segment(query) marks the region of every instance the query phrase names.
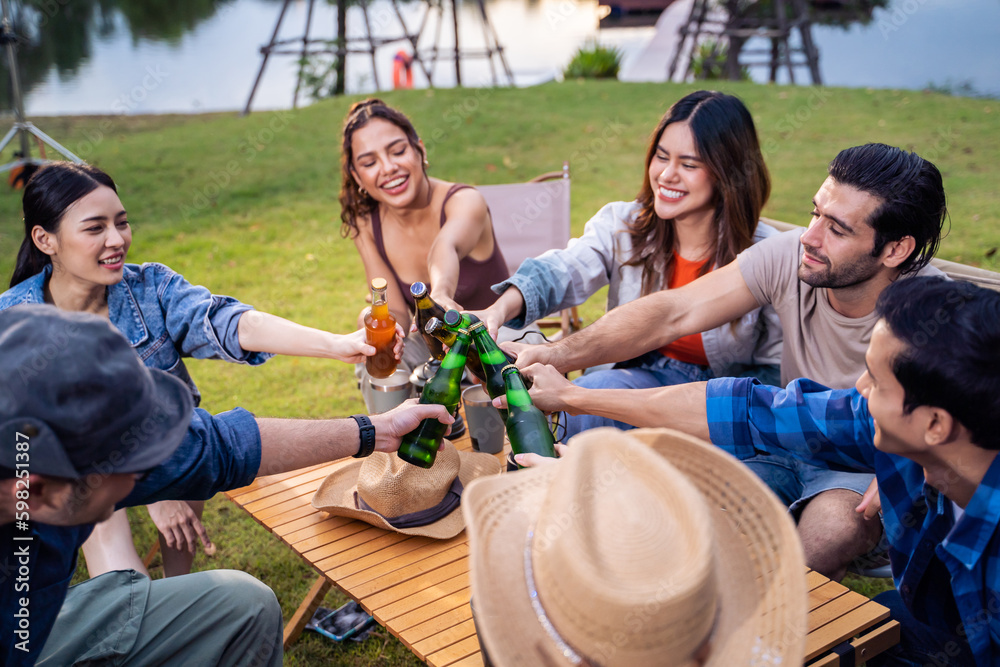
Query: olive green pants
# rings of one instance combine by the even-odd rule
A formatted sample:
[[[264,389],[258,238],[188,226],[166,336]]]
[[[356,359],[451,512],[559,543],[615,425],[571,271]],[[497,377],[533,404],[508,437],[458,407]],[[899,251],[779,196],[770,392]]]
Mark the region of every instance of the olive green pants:
[[[282,620],[280,607],[272,591],[265,585],[246,573],[229,570],[208,571],[153,581],[131,570],[110,572],[71,587],[37,664],[44,666],[87,665],[155,665],[277,667],[282,663]]]

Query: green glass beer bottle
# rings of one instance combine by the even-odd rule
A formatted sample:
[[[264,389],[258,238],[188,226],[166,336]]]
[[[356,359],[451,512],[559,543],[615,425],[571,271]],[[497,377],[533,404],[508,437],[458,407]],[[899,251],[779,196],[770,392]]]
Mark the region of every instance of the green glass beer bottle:
[[[554,439],[545,416],[540,410],[533,405],[522,375],[514,365],[507,365],[502,370],[508,406],[508,414],[505,421],[507,433],[513,454],[534,453],[546,457],[555,458]]]
[[[485,325],[474,315],[467,313],[461,313],[450,309],[449,313],[453,312],[457,314],[450,316],[446,313],[445,317],[445,326],[446,330],[454,330],[460,328],[466,329],[475,337],[475,331],[478,330],[477,324],[481,326],[483,331],[487,331]],[[487,333],[486,335],[499,352],[506,358],[508,364],[515,364],[515,358],[507,352],[503,351]],[[531,385],[530,380],[524,378],[527,387],[530,389]],[[455,324],[448,324],[449,320]],[[477,343],[477,350],[480,349]]]
[[[494,399],[505,394],[505,386],[502,371],[504,367],[510,365],[511,361],[490,336],[485,324],[478,322],[470,328],[486,379],[484,386],[489,396]],[[500,417],[506,422],[507,411],[499,407]]]
[[[467,331],[459,331],[455,342],[446,355],[437,373],[425,384],[421,393],[420,403],[425,404],[431,403],[444,405],[450,413],[455,414],[461,399],[461,390],[460,385],[464,370],[470,339]],[[417,428],[404,436],[397,455],[405,461],[420,467],[429,468],[433,465],[439,445],[448,426],[435,419],[429,418],[421,421]]]
[[[454,345],[457,335],[455,332],[447,328],[439,318],[432,317],[425,326],[424,332],[450,348]],[[467,354],[466,367],[480,382],[485,383],[485,374],[477,354]]]
[[[469,331],[472,335],[485,376],[484,386],[489,396],[494,399],[505,394],[505,387],[502,370],[505,366],[513,364],[514,359],[502,350],[490,335],[485,324],[477,320],[470,326]],[[506,421],[507,411],[502,408],[498,408],[501,418]],[[450,323],[447,318],[455,311],[449,311],[446,315],[446,324]],[[454,321],[454,316],[450,317]]]
[[[443,319],[446,311],[429,296],[429,291],[426,284],[420,281],[411,284],[410,291],[415,300],[416,308],[415,316],[417,329],[421,334],[430,352],[431,357],[439,361],[443,360],[446,353],[440,340],[426,333],[425,328],[431,318]]]

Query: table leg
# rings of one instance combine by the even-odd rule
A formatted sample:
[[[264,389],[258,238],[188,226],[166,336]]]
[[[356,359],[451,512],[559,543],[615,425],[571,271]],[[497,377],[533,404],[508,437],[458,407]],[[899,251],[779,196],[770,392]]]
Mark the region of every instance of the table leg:
[[[305,626],[312,617],[332,585],[326,577],[321,575],[316,580],[298,608],[285,626],[283,634],[283,645],[286,650],[299,638]]]

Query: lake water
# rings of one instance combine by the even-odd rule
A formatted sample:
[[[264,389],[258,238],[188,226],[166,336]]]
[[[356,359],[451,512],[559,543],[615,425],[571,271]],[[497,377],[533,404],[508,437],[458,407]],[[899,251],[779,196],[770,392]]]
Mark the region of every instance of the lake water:
[[[235,0],[219,3],[164,35],[115,9],[80,38],[87,41],[67,66],[65,56],[48,54],[51,64],[27,48],[22,51],[22,71],[28,70],[25,104],[28,115],[192,112],[240,109],[244,105],[260,62],[259,47],[269,40],[282,3],[271,0]],[[875,10],[868,25],[813,27],[826,85],[913,88],[967,85],[980,94],[1000,96],[1000,0],[891,0],[888,8]],[[580,46],[593,39],[622,49],[627,69],[629,59],[638,57],[654,33],[653,27],[598,29],[599,11],[596,0],[489,0],[488,13],[518,85],[530,85],[555,78]],[[297,67],[294,56],[272,56],[254,102],[254,109],[286,108],[291,105]],[[375,89],[370,59],[367,55],[353,55],[348,58],[347,91],[364,93]],[[484,42],[482,26],[475,6],[466,2],[460,10],[460,40],[463,47],[481,48]],[[374,0],[368,7],[378,35],[402,34],[402,28],[387,0]],[[336,9],[323,1],[316,3],[312,34],[314,38],[333,39]],[[486,59],[466,57],[461,64],[464,85],[488,85],[492,80]],[[281,34],[287,38],[302,36],[308,3],[301,0],[290,5]],[[392,57],[403,43],[384,46],[376,52],[376,72],[382,88],[392,85]],[[452,86],[455,81],[453,62],[438,62],[434,77],[435,86]],[[425,9],[423,2],[400,4],[403,18],[414,31]],[[348,14],[350,36],[364,34],[361,10],[352,7]],[[452,47],[450,15],[446,17],[438,45],[445,50]],[[434,43],[432,20],[420,45],[424,48]],[[416,86],[426,86],[426,78],[414,68]],[[141,17],[156,27],[156,17]]]

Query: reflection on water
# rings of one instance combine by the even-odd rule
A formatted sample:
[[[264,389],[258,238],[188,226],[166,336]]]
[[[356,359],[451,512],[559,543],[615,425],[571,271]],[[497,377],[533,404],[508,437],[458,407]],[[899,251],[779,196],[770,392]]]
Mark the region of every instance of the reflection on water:
[[[17,43],[22,87],[28,93],[51,73],[61,81],[71,80],[79,75],[82,66],[91,59],[97,44],[116,40],[129,41],[135,47],[145,40],[161,41],[167,44],[179,44],[184,36],[210,17],[229,0],[27,0],[12,4],[15,32],[24,39]],[[0,72],[0,101],[6,108],[11,105],[9,79],[6,66]]]
[[[259,47],[269,40],[283,0],[27,0],[16,4],[19,29],[28,39],[18,46],[27,113],[33,115],[72,113],[139,113],[238,109],[243,106],[260,62]],[[874,9],[866,22],[851,20],[846,26],[814,25],[813,34],[819,49],[823,80],[827,85],[921,88],[929,84],[959,86],[968,85],[977,92],[1000,95],[1000,39],[1000,0],[888,0],[889,6]],[[640,54],[654,33],[652,27],[599,30],[598,0],[487,0],[488,11],[518,85],[529,85],[557,77],[576,49],[592,38],[623,49],[626,63]],[[293,56],[272,57],[255,100],[255,109],[284,108],[290,105],[297,66]],[[374,90],[371,58],[356,55],[349,57],[346,80],[349,93]],[[460,16],[462,46],[473,49],[484,45],[482,26],[473,3],[463,3]],[[375,33],[400,35],[403,31],[388,0],[372,0],[369,13],[377,18]],[[335,7],[325,0],[316,3],[312,37],[331,39],[336,21]],[[291,38],[303,35],[308,1],[296,0],[288,9],[281,36]],[[492,78],[485,58],[465,59],[461,72],[466,85],[488,85]],[[375,66],[382,87],[392,81],[392,59],[401,42],[378,49]],[[413,0],[400,4],[403,19],[413,30],[419,24],[426,4]],[[438,86],[454,85],[454,65],[444,62],[438,64],[433,81]],[[348,34],[364,34],[360,9],[348,11]],[[453,48],[449,22],[445,23],[437,44],[443,49]],[[0,71],[0,103],[9,108],[5,68]],[[434,44],[433,29],[426,30],[421,49]],[[415,68],[415,85],[426,86],[426,78]],[[764,69],[753,73],[766,77]]]

